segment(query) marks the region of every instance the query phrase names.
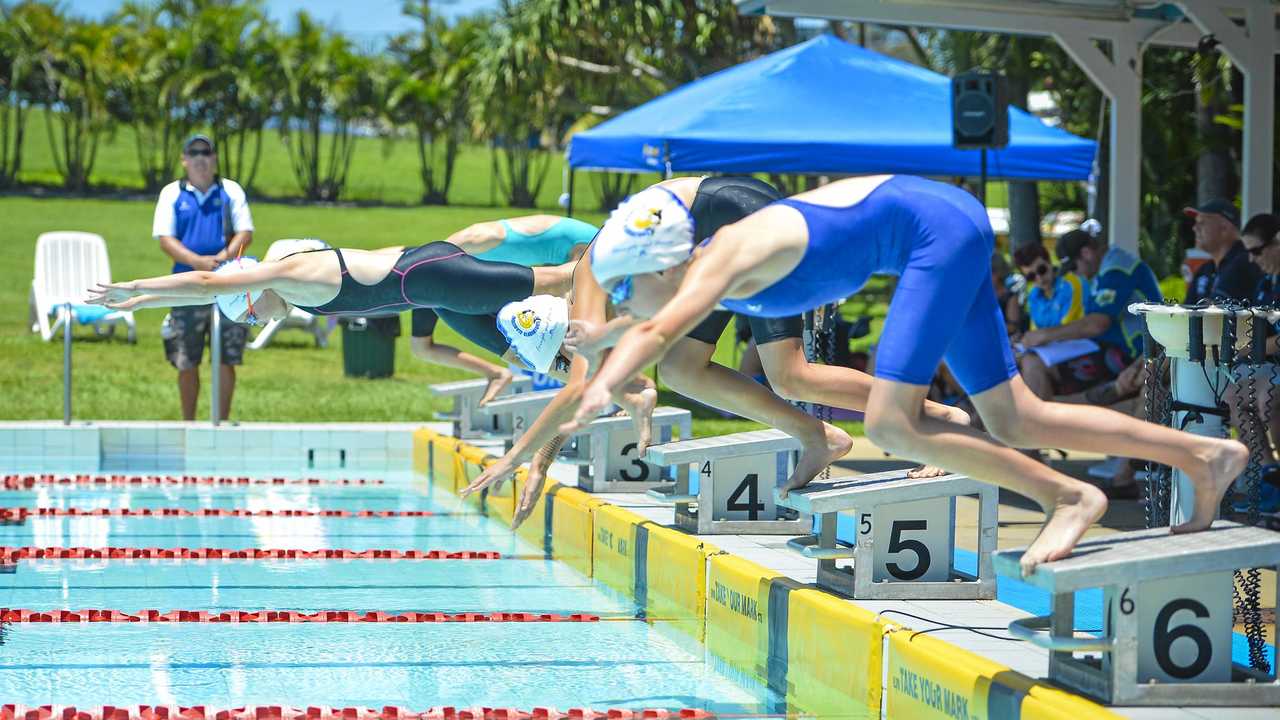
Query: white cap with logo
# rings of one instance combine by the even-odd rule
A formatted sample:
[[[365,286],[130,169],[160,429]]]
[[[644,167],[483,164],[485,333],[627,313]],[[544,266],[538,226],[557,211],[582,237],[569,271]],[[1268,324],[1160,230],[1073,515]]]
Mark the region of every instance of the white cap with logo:
[[[596,280],[607,289],[610,282],[636,274],[651,273],[672,268],[687,260],[694,247],[695,237],[694,218],[680,198],[665,187],[651,187],[627,198],[611,215],[592,244],[591,267]]]
[[[235,322],[245,322],[244,316],[249,312],[251,304],[259,300],[265,292],[260,290],[252,292],[244,292],[215,295],[215,300],[218,307],[227,318]],[[257,260],[251,257],[241,257],[227,261],[214,270],[215,274],[228,274],[250,269],[258,264]]]
[[[568,303],[563,298],[550,295],[536,295],[521,301],[509,303],[498,312],[497,321],[498,328],[507,339],[520,360],[532,369],[543,374],[550,370],[560,349],[568,327]]]

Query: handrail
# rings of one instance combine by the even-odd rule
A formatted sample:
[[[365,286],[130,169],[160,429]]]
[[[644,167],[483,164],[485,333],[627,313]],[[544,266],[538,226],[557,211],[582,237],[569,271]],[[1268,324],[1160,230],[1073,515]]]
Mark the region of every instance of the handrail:
[[[64,349],[63,356],[63,424],[70,426],[72,418],[72,339],[71,330],[74,319],[74,311],[69,303],[63,305],[61,312],[63,323]]]
[[[221,324],[222,314],[220,309],[215,303],[211,308],[210,340],[211,358],[211,424],[216,427],[220,424],[220,395],[221,373]]]

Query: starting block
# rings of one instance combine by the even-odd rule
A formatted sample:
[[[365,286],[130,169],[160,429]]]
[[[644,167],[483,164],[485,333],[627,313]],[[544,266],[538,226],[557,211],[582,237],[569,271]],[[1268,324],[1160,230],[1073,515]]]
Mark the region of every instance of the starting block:
[[[630,415],[599,417],[574,435],[577,450],[571,454],[562,453],[561,460],[579,465],[578,487],[590,492],[643,492],[672,483],[672,474],[667,468],[648,462],[637,453],[637,444]],[[678,429],[680,437],[691,437],[691,413],[686,409],[670,407],[657,407],[653,413],[651,427],[654,442],[670,442],[674,435],[673,430]]]
[[[779,504],[820,517],[819,533],[787,542],[791,549],[818,562],[817,585],[860,599],[994,599],[997,591],[991,556],[996,549],[998,496],[996,487],[957,475],[909,480],[906,469],[815,481],[791,494]],[[978,496],[978,573],[976,577],[954,568],[955,502],[957,496]],[[857,538],[855,548],[836,545],[837,513],[856,510]],[[836,561],[854,559],[853,568],[840,567]]]
[[[775,504],[774,489],[789,476],[795,451],[800,449],[800,442],[779,430],[762,430],[686,440],[649,447],[645,459],[659,466],[677,466],[674,487],[651,489],[649,495],[675,505],[675,526],[697,534],[775,534],[792,535],[810,528],[810,520]],[[691,465],[697,475],[698,491],[692,494],[690,474]]]
[[[484,438],[493,435],[509,434],[510,428],[501,426],[503,418],[497,415],[487,416],[479,412],[478,404],[488,386],[488,381],[484,379],[476,379],[434,384],[428,387],[433,395],[453,398],[453,409],[447,413],[437,413],[437,419],[453,421],[453,437],[464,439]],[[498,395],[501,397],[524,392],[530,388],[531,380],[526,376],[518,376]]]
[[[1040,565],[1033,575],[1022,579],[1019,563],[1023,550],[1001,551],[994,556],[997,571],[1050,592],[1052,614],[1013,621],[1010,633],[1050,650],[1049,680],[1113,704],[1127,705],[1274,706],[1280,704],[1280,683],[1275,676],[1232,663],[1234,570],[1262,567],[1280,568],[1280,533],[1219,520],[1207,531],[1174,535],[1166,527],[1123,533],[1079,543],[1070,557]],[[1073,627],[1074,591],[1101,587],[1104,592],[1105,619],[1102,636],[1077,636]]]
[[[513,445],[533,423],[546,406],[558,395],[560,389],[551,389],[533,392],[525,392],[496,399],[476,411],[482,415],[492,417],[486,426],[507,428],[511,433],[504,439],[504,452],[510,451]]]

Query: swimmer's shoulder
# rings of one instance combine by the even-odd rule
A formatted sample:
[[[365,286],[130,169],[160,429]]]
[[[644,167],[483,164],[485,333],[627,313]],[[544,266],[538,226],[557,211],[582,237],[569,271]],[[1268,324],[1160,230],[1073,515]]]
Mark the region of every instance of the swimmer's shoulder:
[[[895,176],[892,175],[874,175],[843,179],[829,183],[821,187],[792,196],[796,200],[810,204],[835,207],[846,207],[858,204],[878,188]]]

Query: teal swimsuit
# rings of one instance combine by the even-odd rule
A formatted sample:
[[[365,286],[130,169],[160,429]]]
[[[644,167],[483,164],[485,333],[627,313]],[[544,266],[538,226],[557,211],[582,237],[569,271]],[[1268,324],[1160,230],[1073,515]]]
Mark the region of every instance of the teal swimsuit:
[[[507,234],[501,245],[475,256],[487,261],[503,261],[532,267],[542,265],[559,265],[570,261],[574,246],[590,244],[598,230],[595,226],[572,218],[563,218],[547,229],[537,234],[527,234],[517,231],[505,220],[500,221]]]

